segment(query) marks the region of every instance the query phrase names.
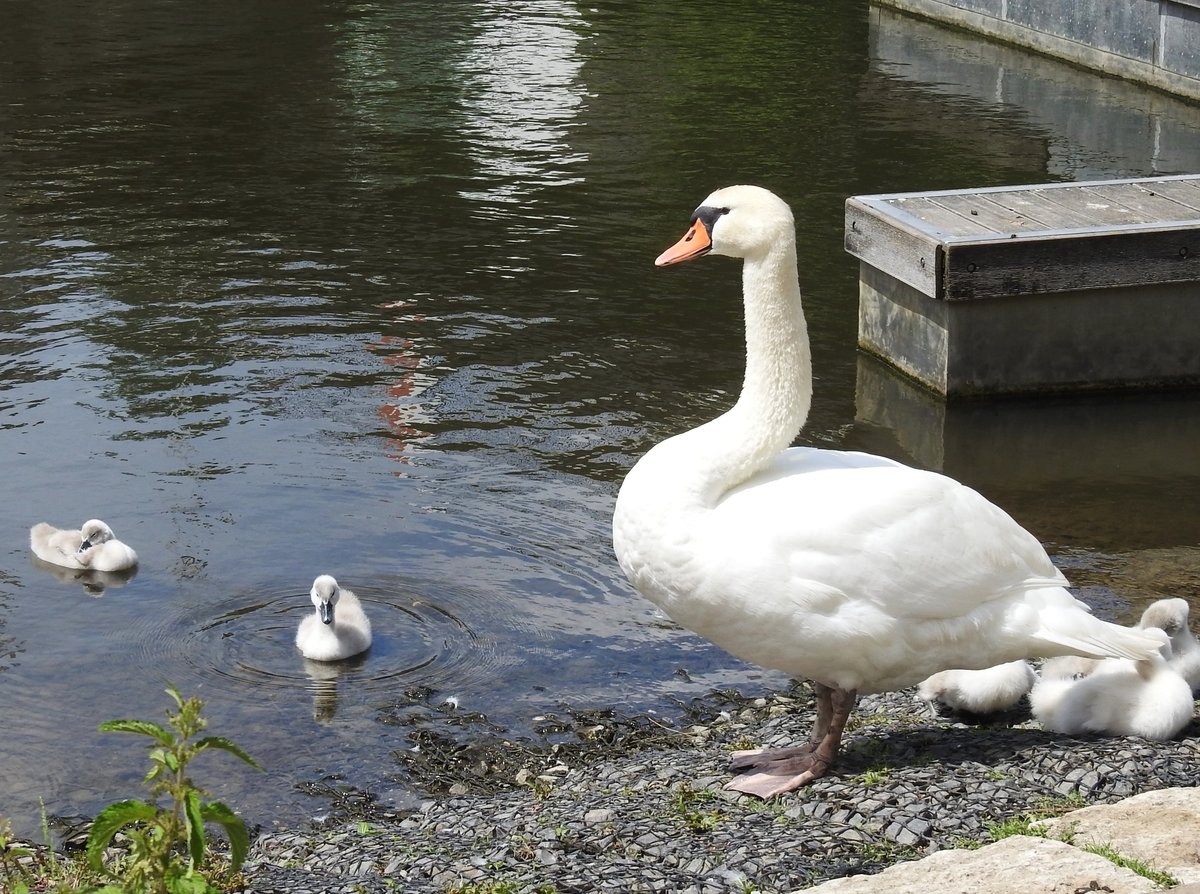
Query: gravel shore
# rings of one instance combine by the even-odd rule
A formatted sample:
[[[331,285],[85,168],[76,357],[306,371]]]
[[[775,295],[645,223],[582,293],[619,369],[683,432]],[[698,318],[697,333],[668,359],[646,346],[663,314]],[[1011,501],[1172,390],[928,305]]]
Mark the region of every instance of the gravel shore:
[[[991,825],[1026,814],[1049,816],[1089,804],[1108,803],[1145,791],[1200,783],[1200,720],[1194,720],[1180,738],[1164,743],[1115,738],[1073,738],[1044,732],[1021,711],[982,725],[934,716],[910,691],[863,697],[851,721],[841,758],[831,775],[802,790],[768,802],[723,791],[729,749],[756,744],[793,744],[806,738],[813,717],[807,686],[750,700],[723,693],[685,713],[674,730],[655,722],[577,725],[615,747],[536,747],[496,739],[490,747],[452,747],[414,776],[416,783],[444,792],[408,815],[373,809],[366,798],[357,810],[324,828],[264,833],[255,841],[247,871],[251,891],[266,894],[321,892],[387,892],[487,894],[599,892],[681,892],[705,894],[790,892],[839,876],[872,872],[946,848],[988,843]]]

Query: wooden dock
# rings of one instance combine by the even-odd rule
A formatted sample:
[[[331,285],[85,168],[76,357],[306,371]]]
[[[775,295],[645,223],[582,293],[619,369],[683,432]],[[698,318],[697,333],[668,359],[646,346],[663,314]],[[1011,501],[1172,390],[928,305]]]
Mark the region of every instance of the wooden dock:
[[[1200,386],[1200,174],[1169,177],[852,197],[846,204],[845,246],[860,262],[860,346],[947,397],[1041,391]]]

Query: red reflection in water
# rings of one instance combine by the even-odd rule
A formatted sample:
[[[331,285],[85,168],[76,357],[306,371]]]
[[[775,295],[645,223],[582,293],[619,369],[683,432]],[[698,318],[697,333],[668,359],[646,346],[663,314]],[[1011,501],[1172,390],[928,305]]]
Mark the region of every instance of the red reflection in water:
[[[371,348],[382,354],[383,363],[399,372],[398,376],[386,390],[391,399],[380,406],[377,412],[392,434],[386,455],[406,465],[411,463],[412,459],[408,452],[413,442],[429,436],[429,432],[417,426],[423,415],[421,405],[413,399],[425,388],[419,373],[423,361],[416,339],[398,335],[381,335]],[[402,316],[404,322],[420,323],[426,318],[422,313]],[[382,306],[388,309],[404,308],[408,302],[398,301]]]

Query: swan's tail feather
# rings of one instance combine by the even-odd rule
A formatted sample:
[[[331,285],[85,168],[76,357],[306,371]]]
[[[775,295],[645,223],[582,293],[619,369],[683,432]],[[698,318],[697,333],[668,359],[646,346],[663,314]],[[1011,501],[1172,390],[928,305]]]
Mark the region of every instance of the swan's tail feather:
[[[1038,638],[1082,656],[1097,658],[1116,657],[1140,661],[1154,658],[1160,654],[1161,642],[1140,629],[1124,627],[1074,612],[1058,614],[1043,615],[1043,624],[1036,634]]]

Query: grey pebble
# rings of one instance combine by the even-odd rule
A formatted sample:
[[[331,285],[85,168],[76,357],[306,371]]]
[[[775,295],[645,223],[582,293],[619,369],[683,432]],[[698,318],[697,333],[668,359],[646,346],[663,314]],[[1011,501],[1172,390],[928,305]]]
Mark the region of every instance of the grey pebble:
[[[1013,725],[972,726],[925,716],[910,692],[863,697],[833,774],[769,803],[723,790],[729,746],[749,738],[757,743],[790,744],[805,739],[812,721],[811,702],[802,689],[790,692],[788,702],[764,697],[760,704],[708,722],[704,745],[688,735],[677,749],[618,754],[570,768],[554,765],[554,787],[477,796],[455,789],[452,797],[427,801],[412,815],[391,819],[369,818],[379,835],[357,836],[352,822],[336,829],[288,830],[263,834],[254,842],[247,867],[248,894],[335,894],[339,892],[437,894],[468,884],[501,886],[514,892],[678,892],[682,894],[784,894],[831,878],[872,871],[937,850],[990,841],[989,826],[1014,817],[1114,801],[1146,790],[1197,784],[1200,722],[1194,721],[1177,740],[1152,743],[1134,739],[1074,738],[1046,733],[1024,719]],[[783,703],[794,712],[765,718]]]

